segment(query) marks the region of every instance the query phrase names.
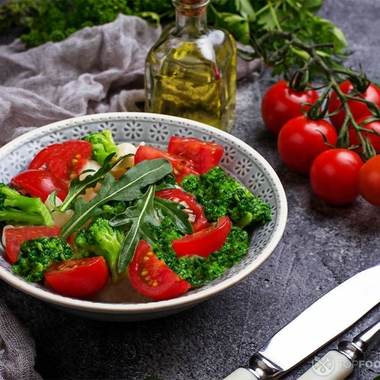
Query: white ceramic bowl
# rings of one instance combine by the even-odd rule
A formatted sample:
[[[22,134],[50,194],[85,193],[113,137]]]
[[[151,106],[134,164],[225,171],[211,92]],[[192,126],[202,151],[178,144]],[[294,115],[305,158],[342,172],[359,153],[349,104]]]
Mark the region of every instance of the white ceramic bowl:
[[[272,253],[280,241],[285,228],[287,216],[287,201],[283,187],[275,172],[265,159],[247,144],[229,134],[195,121],[170,116],[144,113],[109,113],[80,117],[61,121],[36,129],[17,138],[0,149],[0,182],[8,183],[14,175],[25,169],[36,153],[43,147],[53,143],[73,139],[79,139],[91,131],[111,130],[116,142],[128,141],[137,145],[142,142],[162,148],[166,148],[170,136],[174,135],[195,137],[208,141],[213,141],[224,146],[225,152],[220,165],[260,198],[271,205],[272,221],[256,229],[252,236],[248,253],[239,264],[231,268],[221,277],[201,288],[192,290],[177,298],[158,302],[136,303],[112,303],[85,301],[61,296],[51,292],[38,284],[28,283],[12,273],[11,266],[0,253],[0,278],[4,280],[19,290],[69,312],[88,318],[113,321],[131,321],[157,318],[176,313],[191,307],[231,287],[256,270]]]

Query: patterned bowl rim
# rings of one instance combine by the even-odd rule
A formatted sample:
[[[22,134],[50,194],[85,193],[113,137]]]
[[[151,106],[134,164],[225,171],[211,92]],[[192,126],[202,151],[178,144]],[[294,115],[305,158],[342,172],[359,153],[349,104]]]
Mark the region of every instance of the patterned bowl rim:
[[[286,226],[288,209],[286,195],[281,182],[273,168],[257,151],[244,142],[230,134],[214,128],[202,123],[178,117],[159,114],[136,112],[116,112],[81,116],[59,121],[37,128],[18,137],[0,148],[0,154],[5,155],[32,139],[36,139],[50,133],[85,123],[92,122],[101,122],[114,120],[121,121],[147,119],[177,122],[182,125],[185,123],[205,130],[212,135],[216,133],[223,139],[231,142],[248,152],[259,161],[274,185],[279,206],[277,212],[276,224],[271,239],[256,259],[252,263],[230,277],[210,287],[200,290],[196,293],[187,293],[180,297],[168,300],[143,303],[116,303],[96,302],[65,297],[51,292],[42,288],[36,287],[11,273],[4,268],[0,266],[0,278],[21,291],[49,303],[54,304],[60,307],[104,314],[129,314],[154,313],[171,309],[180,309],[203,301],[231,287],[244,279],[265,262],[273,252],[281,239]]]

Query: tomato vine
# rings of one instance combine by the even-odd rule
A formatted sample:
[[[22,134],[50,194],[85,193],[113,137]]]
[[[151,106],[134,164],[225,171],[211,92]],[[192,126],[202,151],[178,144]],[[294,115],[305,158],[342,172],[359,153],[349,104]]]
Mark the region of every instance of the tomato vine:
[[[284,76],[293,90],[302,91],[312,88],[319,90],[320,94],[318,99],[304,112],[312,121],[329,117],[333,120],[338,113],[343,112],[344,116],[341,126],[334,125],[339,133],[336,147],[342,148],[353,149],[349,142],[349,128],[355,129],[361,148],[362,159],[366,161],[377,154],[369,138],[364,137],[362,133],[380,135],[376,130],[365,128],[365,124],[380,120],[380,88],[370,80],[362,70],[356,71],[345,67],[324,51],[320,50],[321,46],[325,49],[332,49],[332,44],[308,44],[299,39],[294,32],[272,31],[259,38],[252,37],[252,44],[255,48],[255,54],[261,57],[267,65],[275,67],[279,65],[284,65]],[[353,105],[362,104],[368,114],[362,116],[368,116],[367,120],[359,124],[358,117],[353,111]],[[379,94],[374,101],[367,99],[365,95],[369,88]],[[292,60],[290,66],[287,61],[289,57],[293,57],[296,51],[298,55],[298,65]],[[275,45],[274,40],[282,44],[282,49],[272,50],[267,47]],[[332,110],[332,102],[340,103]],[[343,84],[349,84],[344,92]]]
[[[318,91],[319,96],[315,102],[298,104],[299,112],[303,112],[304,118],[292,118],[280,127],[278,134],[278,150],[283,161],[291,170],[309,175],[310,185],[314,193],[324,202],[331,205],[342,205],[350,203],[360,196],[372,205],[380,206],[380,169],[378,165],[380,154],[378,143],[380,136],[378,125],[380,121],[380,88],[368,78],[361,68],[354,70],[344,67],[342,63],[333,59],[328,50],[333,48],[333,44],[309,44],[299,39],[295,33],[276,30],[259,37],[252,36],[252,44],[255,49],[254,55],[261,57],[267,65],[275,68],[282,66],[288,89],[287,95],[292,91],[304,94],[314,90]],[[320,126],[313,125],[316,121],[329,120],[337,133],[335,145],[323,133]],[[318,133],[322,134],[327,149],[314,150],[320,143]],[[284,106],[289,99],[281,97],[282,113],[294,111]],[[271,107],[272,118],[278,119],[282,114],[273,114],[276,109]],[[282,47],[278,49],[270,49],[277,44]],[[293,60],[296,54],[298,60]],[[267,99],[264,94],[263,102]],[[300,166],[300,160],[304,165]]]

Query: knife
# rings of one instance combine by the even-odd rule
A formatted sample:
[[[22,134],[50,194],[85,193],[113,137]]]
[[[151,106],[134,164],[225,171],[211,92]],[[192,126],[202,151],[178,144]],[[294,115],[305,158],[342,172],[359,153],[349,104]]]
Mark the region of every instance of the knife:
[[[248,366],[239,368],[223,380],[273,380],[281,377],[340,334],[350,327],[380,302],[380,262],[374,266],[360,272],[339,285],[323,296],[305,310],[292,321],[278,332],[256,353],[251,358]]]
[[[380,339],[380,321],[378,321],[362,332],[354,337],[352,341],[343,341],[339,343],[337,350],[331,350],[325,355],[306,372],[302,376],[297,379],[299,380],[343,380],[353,372],[354,364],[357,360],[363,358],[364,352],[371,349]]]

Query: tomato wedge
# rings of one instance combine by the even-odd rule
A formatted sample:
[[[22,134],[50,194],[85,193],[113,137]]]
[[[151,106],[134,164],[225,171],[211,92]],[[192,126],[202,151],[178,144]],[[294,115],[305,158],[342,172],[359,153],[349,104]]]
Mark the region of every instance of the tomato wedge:
[[[43,226],[27,226],[23,227],[10,227],[6,228],[4,232],[5,236],[5,250],[8,261],[13,265],[17,260],[20,252],[20,248],[21,244],[25,241],[30,240],[41,237],[52,237],[59,236],[60,232],[60,228],[56,226],[49,227]]]
[[[83,140],[70,140],[64,142],[50,145],[44,148],[37,154],[29,165],[29,169],[44,169],[52,172],[55,176],[64,181],[69,181],[78,176],[85,165],[91,156],[92,152],[92,147],[90,142]]]
[[[187,193],[182,190],[177,188],[163,190],[156,192],[156,196],[176,202],[181,204],[185,206],[184,211],[188,213],[194,232],[198,231],[204,228],[208,222],[205,216],[203,207],[197,203],[196,199],[191,194]]]
[[[180,239],[175,240],[172,242],[172,246],[178,257],[191,256],[197,255],[206,258],[212,253],[221,249],[224,243],[226,242],[228,234],[232,228],[232,224],[228,216],[224,216],[219,218],[216,224],[199,231],[191,235],[187,235]]]
[[[152,298],[155,300],[163,300],[173,298],[186,291],[192,286],[166,266],[163,260],[158,259],[156,255],[152,251],[150,246],[146,241],[141,240],[138,245],[133,259],[128,268],[129,277],[132,285],[139,293]]]
[[[224,152],[224,148],[220,145],[216,143],[204,141],[193,137],[186,137],[172,136],[169,141],[168,146],[168,153],[182,157],[192,161],[194,164],[194,169],[200,174],[206,173],[208,171],[219,164]]]
[[[103,288],[107,284],[109,277],[109,269],[103,256],[96,256],[74,260],[68,260],[52,264],[44,274],[44,277],[46,285],[58,293],[65,296],[79,298],[87,298],[95,294]]]
[[[11,181],[13,185],[17,186],[21,191],[26,193],[33,197],[39,197],[44,202],[53,191],[56,190],[58,199],[64,200],[68,193],[68,187],[67,183],[62,180],[49,171],[45,170],[33,169],[28,169],[14,176]]]
[[[181,183],[182,179],[186,176],[191,174],[200,175],[194,168],[193,162],[183,157],[177,156],[161,150],[161,149],[153,147],[141,145],[137,148],[134,159],[136,165],[137,164],[145,160],[151,160],[161,158],[167,159],[171,163],[173,167],[173,174],[175,175],[177,183]]]

